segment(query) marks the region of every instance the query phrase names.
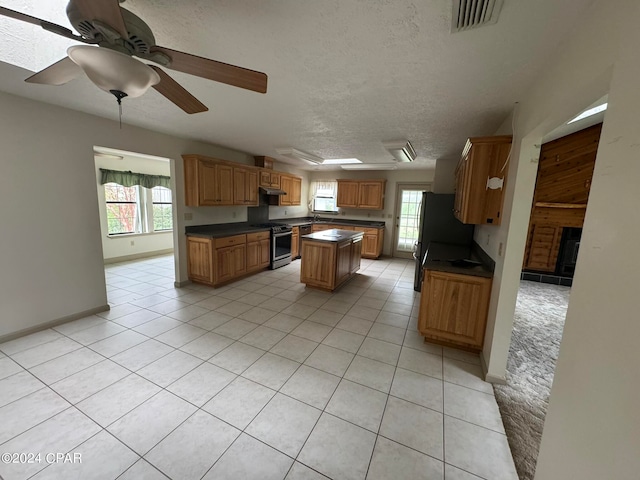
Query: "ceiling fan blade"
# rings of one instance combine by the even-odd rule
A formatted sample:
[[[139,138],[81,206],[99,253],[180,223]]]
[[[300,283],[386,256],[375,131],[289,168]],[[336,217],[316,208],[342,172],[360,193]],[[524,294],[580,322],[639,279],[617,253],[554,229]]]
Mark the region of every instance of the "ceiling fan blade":
[[[0,15],[8,17],[36,25],[46,30],[68,38],[86,43],[97,43],[96,41],[84,39],[83,37],[76,35],[69,29],[60,25],[26,14],[3,7],[0,6]]]
[[[92,20],[97,20],[109,26],[118,32],[123,39],[128,39],[129,36],[119,4],[118,0],[72,0],[74,5],[85,19]]]
[[[66,57],[61,60],[38,72],[25,80],[25,82],[49,85],[61,85],[66,83],[82,74],[83,70],[68,57]]]
[[[198,113],[208,111],[208,108],[198,100],[165,72],[158,67],[150,65],[150,67],[156,71],[160,77],[160,82],[152,87],[153,88],[187,113],[190,114]]]
[[[150,49],[152,54],[155,52],[160,52],[168,56],[171,60],[167,68],[179,71],[226,84],[262,93],[266,93],[267,89],[267,75],[261,72],[255,71],[186,53],[159,46],[155,46]]]

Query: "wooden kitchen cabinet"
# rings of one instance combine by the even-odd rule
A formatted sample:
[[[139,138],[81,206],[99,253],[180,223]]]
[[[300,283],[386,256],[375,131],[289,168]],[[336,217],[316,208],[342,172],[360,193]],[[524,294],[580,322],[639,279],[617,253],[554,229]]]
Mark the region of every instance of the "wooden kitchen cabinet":
[[[337,199],[336,203],[338,207],[347,208],[358,208],[358,197],[359,181],[339,180],[338,179]]]
[[[262,231],[254,233],[215,238],[187,236],[187,247],[188,273],[190,281],[201,283],[213,286],[217,286],[239,278],[247,274],[269,267],[271,256],[270,231]]]
[[[215,206],[244,205],[258,205],[258,181],[257,170],[246,167],[235,167],[233,163],[197,155],[183,155],[185,179],[185,206]]]
[[[219,164],[207,160],[197,159],[193,162],[185,163],[185,200],[187,206],[214,206],[233,205],[233,168],[227,165]]]
[[[291,193],[290,204],[293,206],[297,206],[301,205],[301,197],[302,179],[299,177],[291,177]]]
[[[384,199],[386,180],[342,180],[338,179],[338,190],[336,203],[338,207],[347,208],[374,209],[380,210],[384,209]]]
[[[268,170],[261,170],[259,178],[259,185],[263,187],[272,188],[280,188],[281,186],[280,178],[280,174],[276,172]]]
[[[335,283],[336,261],[336,244],[327,242],[311,242],[303,239],[302,248],[302,253],[301,276],[300,281],[314,286],[320,288],[331,290]]]
[[[463,224],[485,224],[500,225],[502,218],[502,210],[508,166],[507,159],[511,148],[512,136],[494,136],[492,137],[476,137],[468,139],[463,151],[462,157],[456,168],[456,197],[454,205],[454,214]],[[503,181],[501,186],[489,186],[489,178],[498,183],[499,178]]]
[[[484,277],[429,270],[424,270],[418,324],[419,331],[428,341],[474,351],[482,350],[486,326],[492,279]]]
[[[237,205],[258,206],[258,173],[253,169],[235,167],[233,170],[234,177],[233,182],[233,192],[234,204]]]
[[[301,204],[301,178],[288,175],[284,175],[280,174],[280,188],[287,193],[278,197],[280,206],[296,206]]]
[[[384,228],[363,228],[360,230],[364,231],[362,250],[362,257],[375,259],[379,257],[382,253],[384,238]]]
[[[300,252],[299,251],[299,240],[300,238],[299,227],[295,226],[297,227],[292,227],[292,259],[294,260],[299,257]]]
[[[213,268],[212,245],[212,240],[208,238],[193,237],[191,235],[187,240],[188,276],[191,280],[209,284],[213,284]]]
[[[363,241],[362,239],[354,239],[351,245],[350,258],[350,274],[352,275],[357,272],[360,268],[361,264],[362,251]]]
[[[246,268],[247,272],[262,269],[270,266],[270,232],[259,232],[255,233],[247,234],[246,239]]]
[[[385,181],[364,181],[359,184],[358,208],[369,209],[375,209],[380,210],[384,209],[384,197]]]
[[[362,241],[362,234],[354,232],[350,234],[346,233],[334,241],[328,241],[306,238],[302,242],[302,259],[300,277],[300,281],[310,287],[333,291],[353,276],[360,269],[360,252]]]

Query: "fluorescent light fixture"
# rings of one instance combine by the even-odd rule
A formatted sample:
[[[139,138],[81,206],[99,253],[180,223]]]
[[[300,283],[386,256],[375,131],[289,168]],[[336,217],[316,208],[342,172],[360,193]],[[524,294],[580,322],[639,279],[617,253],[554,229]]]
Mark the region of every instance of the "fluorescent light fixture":
[[[359,159],[355,158],[341,158],[337,159],[325,159],[323,162],[324,165],[335,165],[356,164],[362,164],[362,163]]]
[[[290,147],[280,148],[276,149],[276,151],[278,154],[290,159],[306,162],[310,164],[317,165],[323,163],[324,159],[300,150]]]
[[[605,103],[586,110],[574,118],[567,122],[567,125],[583,119],[594,115],[603,111],[607,109],[609,103]]]
[[[341,168],[347,170],[396,170],[398,167],[396,163],[370,163],[366,164],[352,164],[342,165]]]
[[[411,144],[408,140],[395,140],[397,141],[382,142],[385,149],[399,162],[409,162],[413,161],[416,157],[416,153]]]

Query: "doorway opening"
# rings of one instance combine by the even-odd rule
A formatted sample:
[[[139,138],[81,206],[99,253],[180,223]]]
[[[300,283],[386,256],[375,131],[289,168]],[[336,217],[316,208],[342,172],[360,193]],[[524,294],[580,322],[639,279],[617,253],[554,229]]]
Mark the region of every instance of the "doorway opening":
[[[507,385],[494,385],[495,392],[519,478],[529,480],[534,478],[536,465],[549,397],[562,338],[571,289],[573,272],[578,258],[579,239],[586,209],[593,168],[596,158],[600,129],[604,116],[603,112],[578,122],[570,122],[554,130],[542,139],[536,184],[533,198],[526,246],[523,258],[521,280],[518,292],[507,364]],[[606,97],[595,104],[606,102]]]
[[[416,243],[419,237],[420,217],[420,212],[423,192],[431,190],[431,184],[414,184],[398,183],[397,188],[395,209],[394,238],[394,244],[392,256],[402,258],[412,258]]]
[[[174,253],[174,240],[173,229],[174,225],[175,199],[172,191],[170,159],[133,152],[111,149],[106,147],[94,146],[94,154],[97,191],[104,264],[109,264]]]

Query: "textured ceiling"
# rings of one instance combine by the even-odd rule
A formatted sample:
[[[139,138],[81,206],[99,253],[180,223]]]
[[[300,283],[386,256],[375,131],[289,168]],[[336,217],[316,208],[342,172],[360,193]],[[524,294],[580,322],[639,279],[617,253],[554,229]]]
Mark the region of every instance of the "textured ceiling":
[[[169,71],[171,75],[210,108],[209,112],[188,116],[152,89],[141,98],[125,99],[123,122],[229,147],[255,155],[277,156],[276,148],[290,146],[324,158],[357,157],[367,163],[387,163],[392,160],[380,142],[405,138],[411,141],[419,157],[409,168],[433,167],[437,159],[453,159],[460,155],[466,137],[492,134],[509,114],[514,104],[542,71],[545,60],[570,32],[577,13],[591,4],[593,0],[506,0],[497,24],[451,35],[451,2],[444,0],[413,1],[407,0],[215,0],[129,0],[122,5],[144,19],[153,30],[157,44],[265,72],[269,77],[268,93],[264,95]],[[61,87],[23,84],[28,71],[6,64],[0,65],[0,90],[117,120],[115,99],[92,85],[85,76]],[[0,52],[12,41],[53,50],[54,58],[64,57],[65,45],[48,43],[54,35],[9,19],[0,19]],[[60,22],[47,11],[35,3],[30,14]],[[0,1],[2,5],[16,9],[27,0]]]

